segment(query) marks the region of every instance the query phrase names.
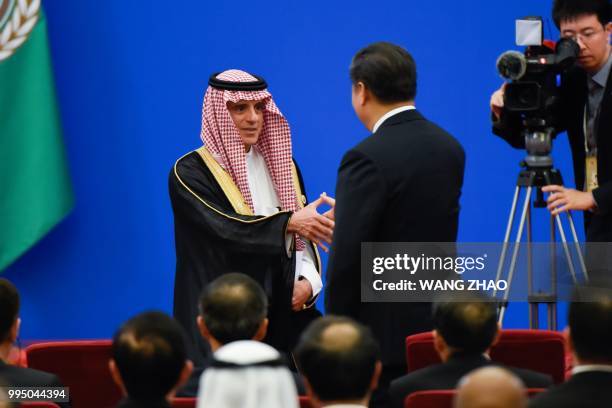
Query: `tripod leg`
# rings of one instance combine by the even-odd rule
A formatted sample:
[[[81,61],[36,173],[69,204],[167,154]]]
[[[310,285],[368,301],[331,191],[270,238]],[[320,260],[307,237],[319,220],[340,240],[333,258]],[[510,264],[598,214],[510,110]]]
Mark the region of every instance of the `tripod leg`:
[[[527,211],[527,272],[528,294],[531,295],[533,294],[533,266],[532,249],[531,245],[532,241],[532,233],[531,206],[527,206]],[[539,325],[538,304],[533,302],[529,302],[529,324],[531,329],[537,329]]]
[[[556,302],[554,303],[548,303],[547,305],[548,317],[548,329],[551,330],[556,331],[557,329],[557,306]]]
[[[496,283],[501,279],[502,271],[505,261],[509,244],[510,236],[515,215],[519,196],[520,188],[518,185],[515,190],[510,212],[508,219],[507,227],[505,232],[503,244],[499,262],[496,274]],[[492,297],[496,297],[497,293],[497,289],[495,289]]]
[[[587,271],[585,261],[581,250],[576,231],[572,215],[569,210],[567,213],[569,223],[573,238],[582,273],[585,279],[585,283],[589,281],[589,277]]]
[[[556,300],[557,290],[557,279],[556,256],[556,243],[555,224],[555,220],[554,216],[550,216],[550,236],[551,234],[550,243],[550,258],[551,262],[550,277],[551,286],[550,292]],[[557,306],[556,302],[547,304],[548,318],[548,330],[556,330],[557,324],[557,320],[556,316],[557,310]]]
[[[567,242],[566,237],[561,220],[560,214],[557,214],[555,217],[557,224],[563,247],[565,255],[572,278],[574,284],[577,284],[577,280],[574,265],[572,261],[571,256]]]
[[[502,325],[509,296],[514,275],[516,264],[518,257],[518,253],[525,223],[531,200],[532,188],[530,185],[527,189],[522,211],[521,217],[511,260],[508,278],[508,283],[504,295],[503,301],[500,310],[498,321],[500,325]]]

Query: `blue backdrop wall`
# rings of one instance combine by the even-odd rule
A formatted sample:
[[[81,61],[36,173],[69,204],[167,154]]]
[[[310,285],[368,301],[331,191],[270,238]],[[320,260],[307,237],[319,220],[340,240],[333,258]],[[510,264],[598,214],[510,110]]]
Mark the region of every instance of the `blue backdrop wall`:
[[[514,19],[528,15],[550,16],[551,1],[383,1],[325,1],[207,2],[51,0],[44,2],[65,139],[76,196],[76,209],[52,232],[6,271],[5,276],[15,282],[22,295],[22,337],[41,339],[110,337],[121,321],[144,309],[156,308],[171,312],[175,260],[172,215],[167,190],[167,175],[176,158],[199,145],[202,98],[210,72],[239,67],[266,77],[276,102],[292,124],[295,155],[302,168],[311,198],[323,191],[334,194],[337,167],[344,152],[368,134],[351,110],[348,68],[353,53],[369,43],[386,39],[408,48],[417,61],[419,76],[417,106],[427,117],[443,126],[460,140],[467,152],[459,240],[477,242],[502,240],[521,154],[490,133],[488,102],[491,93],[502,83],[494,68],[498,54],[514,46]],[[566,137],[560,137],[555,144],[555,159],[569,183],[573,183]],[[506,320],[506,327],[527,327],[525,304],[512,305]],[[548,19],[547,37],[557,38],[557,31]]]

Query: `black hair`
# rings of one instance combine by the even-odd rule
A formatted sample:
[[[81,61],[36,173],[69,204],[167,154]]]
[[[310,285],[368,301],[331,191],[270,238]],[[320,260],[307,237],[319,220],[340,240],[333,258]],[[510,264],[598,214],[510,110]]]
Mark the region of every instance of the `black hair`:
[[[353,85],[362,82],[376,97],[381,103],[391,103],[415,100],[417,85],[417,78],[416,65],[412,56],[403,48],[397,45],[386,42],[377,42],[366,47],[357,52],[353,58],[350,68],[350,77]]]
[[[206,286],[200,298],[200,309],[201,315],[211,335],[223,345],[233,341],[253,339],[267,314],[267,297],[260,285],[254,280],[246,275],[238,273],[229,273],[221,276]]]
[[[596,288],[576,288],[573,301],[569,304],[568,321],[571,337],[577,356],[582,360],[607,364],[612,364],[612,292],[609,287]]]
[[[596,15],[600,23],[604,26],[609,23],[612,18],[612,6],[610,0],[554,0],[552,15],[556,26],[560,29],[560,23],[564,21],[570,21],[585,15]]]
[[[458,301],[444,302],[439,302],[434,305],[433,319],[434,327],[450,348],[462,352],[483,354],[492,344],[498,331],[497,316],[497,303],[488,301],[484,296],[473,294],[463,299],[455,299]]]
[[[311,385],[314,392],[321,401],[335,401],[363,399],[370,390],[370,386],[377,362],[379,358],[379,346],[368,328],[348,318],[327,315],[312,322],[303,333],[295,352],[299,369]],[[340,333],[333,332],[340,329]]]
[[[15,286],[11,282],[4,278],[0,278],[0,343],[7,341],[12,327],[18,317],[20,305],[20,301],[19,294]]]
[[[180,325],[172,318],[161,312],[152,311],[140,314],[128,320],[114,335],[112,349],[112,354],[129,397],[141,401],[152,401],[164,399],[177,383],[186,361],[187,355],[184,334]]]

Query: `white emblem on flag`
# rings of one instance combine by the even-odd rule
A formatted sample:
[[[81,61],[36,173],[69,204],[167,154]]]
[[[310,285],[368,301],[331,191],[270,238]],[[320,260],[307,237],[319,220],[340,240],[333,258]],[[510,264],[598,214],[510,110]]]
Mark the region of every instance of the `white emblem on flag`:
[[[0,62],[11,56],[27,39],[38,19],[41,2],[41,0],[0,0]]]

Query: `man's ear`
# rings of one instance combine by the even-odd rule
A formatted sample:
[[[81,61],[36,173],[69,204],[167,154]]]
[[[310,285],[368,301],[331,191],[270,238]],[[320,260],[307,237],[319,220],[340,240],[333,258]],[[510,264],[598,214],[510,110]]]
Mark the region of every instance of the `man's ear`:
[[[369,91],[363,82],[362,83],[361,81],[354,85],[354,90],[356,98],[356,101],[359,106],[364,106],[370,97],[369,92]]]
[[[261,323],[254,337],[253,336],[253,340],[260,341],[261,341],[266,337],[269,321],[266,317]]]
[[[370,385],[370,390],[373,391],[378,387],[379,380],[382,372],[382,364],[380,360],[376,362],[374,372],[372,376],[371,382]]]
[[[442,337],[437,331],[438,330],[432,330],[433,344],[436,351],[441,358],[441,359],[445,359],[441,356],[446,355],[448,348],[448,346]]]
[[[190,360],[186,360],[184,365],[179,376],[179,378],[176,384],[171,393],[172,398],[178,389],[179,390],[189,379],[193,371],[193,362]]]
[[[11,343],[14,343],[18,337],[21,323],[21,320],[18,316],[11,327],[9,334],[9,339]]]
[[[202,316],[198,314],[196,321],[201,335],[205,340],[209,340],[211,336],[211,335]]]
[[[566,349],[570,354],[574,360],[576,359],[575,350],[571,334],[571,330],[569,326],[568,326],[563,330],[563,334],[565,341],[566,345]]]
[[[317,396],[314,392],[312,387],[306,376],[302,375],[301,377],[303,381],[305,390],[307,395],[311,400],[311,402],[312,406],[316,406],[317,407],[322,405],[318,402],[320,402]]]
[[[502,328],[500,323],[497,323],[497,331],[489,348],[490,348],[496,345],[499,341],[501,337],[501,334]]]
[[[118,368],[115,363],[114,359],[110,359],[108,365],[111,376],[113,380],[121,390],[124,396],[127,396],[127,392],[126,390]]]

